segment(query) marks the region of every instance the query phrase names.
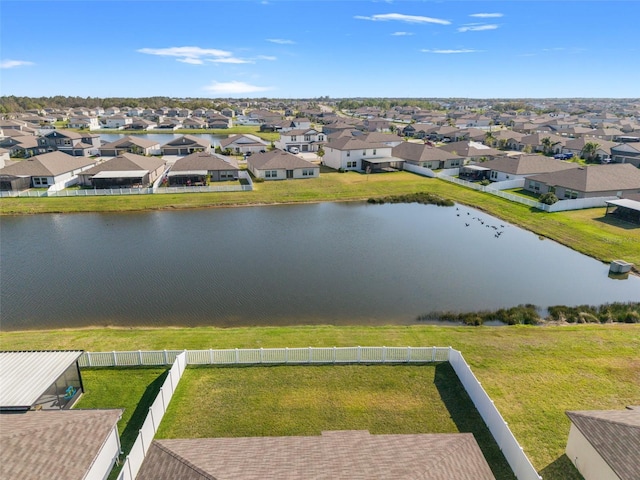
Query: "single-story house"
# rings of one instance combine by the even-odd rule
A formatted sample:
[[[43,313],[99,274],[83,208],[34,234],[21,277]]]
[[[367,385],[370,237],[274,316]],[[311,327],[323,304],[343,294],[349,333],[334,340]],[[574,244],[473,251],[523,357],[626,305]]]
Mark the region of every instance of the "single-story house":
[[[227,129],[232,127],[233,123],[232,118],[221,114],[215,114],[213,115],[207,114],[207,127],[211,129]]]
[[[322,160],[325,165],[334,169],[365,171],[366,166],[363,165],[363,160],[369,161],[369,164],[378,160],[387,161],[393,158],[392,147],[381,143],[371,143],[364,141],[357,137],[347,136],[343,136],[329,142],[324,147],[325,154]],[[402,160],[396,159],[401,165]],[[401,168],[401,166],[395,168]]]
[[[182,128],[189,129],[207,129],[207,123],[206,121],[196,117],[185,118],[182,122]]]
[[[611,152],[612,162],[617,163],[628,163],[640,168],[640,142],[630,142],[626,143],[622,143],[615,146],[611,147]]]
[[[459,156],[429,145],[410,142],[403,142],[392,149],[392,155],[405,161],[405,163],[427,168],[434,170],[460,167],[463,162],[463,158]]]
[[[59,151],[48,153],[31,157],[0,169],[0,175],[6,175],[18,177],[27,177],[31,179],[30,186],[39,188],[46,187],[57,187],[54,189],[62,189],[78,182],[78,174],[96,165],[97,161],[94,159],[83,157],[75,157]]]
[[[562,152],[562,148],[566,143],[567,139],[564,137],[549,133],[536,133],[522,137],[519,142],[516,143],[514,150],[523,151],[527,148],[532,152],[544,152],[546,147],[545,148],[546,138],[550,142],[549,147],[549,153],[557,154]]]
[[[0,140],[0,147],[7,150],[10,157],[25,158],[42,153],[46,153],[47,149],[42,149],[39,145],[39,138],[30,134],[16,135],[8,136]]]
[[[157,122],[149,120],[144,118],[140,118],[134,117],[131,124],[127,125],[124,130],[152,130],[158,127]]]
[[[251,134],[238,134],[234,135],[231,135],[227,138],[220,140],[220,146],[223,151],[228,149],[237,154],[257,153],[262,151],[266,151],[270,144],[259,137]]]
[[[0,351],[0,377],[2,381],[2,387],[0,391],[0,411],[22,412],[30,410],[58,410],[71,408],[83,393],[83,385],[78,361],[83,351]]]
[[[482,143],[473,141],[459,141],[450,143],[437,147],[447,152],[463,158],[466,163],[476,161],[490,160],[498,156],[503,155],[503,153]]]
[[[105,120],[107,128],[114,129],[120,129],[124,128],[132,123],[133,121],[131,117],[119,115],[115,115],[109,117]]]
[[[611,159],[611,148],[616,146],[617,143],[591,137],[581,136],[583,137],[568,139],[562,149],[562,153],[572,153],[577,157],[582,155],[586,144],[590,142],[596,144],[598,146],[594,155],[594,159],[602,163],[608,163]]]
[[[101,156],[116,156],[125,153],[132,153],[140,155],[151,155],[160,153],[160,146],[158,142],[138,137],[139,136],[126,136],[115,141],[107,143],[101,146],[99,150]]]
[[[576,168],[578,168],[578,164],[559,160],[541,155],[524,154],[526,155],[508,156],[502,156],[477,165],[483,168],[485,173],[483,177],[495,182],[524,178],[528,176]],[[471,177],[477,176],[477,171],[470,168],[476,165],[467,165],[460,170],[460,178],[466,179],[479,180]]]
[[[532,176],[525,179],[524,189],[534,193],[543,194],[549,192],[553,193],[560,199],[569,199],[614,196],[622,197],[623,195],[640,193],[640,170],[630,164],[610,164],[606,165],[592,165],[584,167],[573,168],[555,172]]]
[[[210,153],[211,149],[211,145],[209,141],[203,138],[192,136],[194,135],[184,135],[173,140],[161,146],[162,155],[180,155],[178,156],[188,155],[195,152],[203,152]]]
[[[319,177],[320,167],[297,156],[280,150],[275,150],[267,152],[255,154],[247,158],[247,169],[257,178],[262,178],[266,180],[273,180],[296,179],[315,178]]]
[[[91,168],[82,172],[78,175],[80,184],[86,186],[91,186],[95,188],[133,188],[146,187],[150,185],[163,174],[165,167],[165,163],[161,158],[144,156],[131,153],[122,153],[117,156],[106,161],[102,162]]]
[[[640,468],[640,407],[629,407],[625,410],[585,411],[566,411],[571,423],[566,449],[566,455],[576,467],[585,480],[638,480]]]
[[[117,424],[123,413],[122,409],[102,410],[74,410],[59,411],[29,411],[21,413],[0,413],[0,477],[4,479],[17,479],[42,480],[56,479],[77,480],[101,480],[107,478],[119,456],[121,447],[118,434]]]
[[[367,431],[325,431],[319,436],[261,437],[180,439],[154,440],[137,477],[138,480],[167,480],[177,478],[199,479],[204,480],[217,478],[250,480],[267,479],[352,478],[365,479],[428,479],[489,480],[495,478],[472,434],[468,433],[450,434],[371,434]]]
[[[238,176],[239,168],[233,158],[220,155],[202,152],[197,152],[190,155],[178,159],[173,165],[167,175],[168,184],[171,186],[180,185],[191,185],[189,186],[203,185],[210,181],[214,182],[238,180]]]

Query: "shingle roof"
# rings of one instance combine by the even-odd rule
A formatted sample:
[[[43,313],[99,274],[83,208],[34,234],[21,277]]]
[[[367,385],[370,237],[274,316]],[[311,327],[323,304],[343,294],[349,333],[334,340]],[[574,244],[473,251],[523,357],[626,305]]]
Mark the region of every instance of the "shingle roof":
[[[487,156],[498,156],[501,152],[495,149],[473,141],[459,141],[457,142],[449,143],[437,148],[450,152],[455,152],[460,156],[464,157]]]
[[[0,478],[7,479],[27,478],[31,480],[48,480],[52,479],[83,480],[85,476],[122,414],[122,410],[60,410],[58,411],[33,411],[22,413],[14,413],[0,414]]]
[[[235,143],[239,145],[247,146],[251,145],[268,146],[269,143],[254,135],[248,134],[235,134],[237,135],[232,135],[225,139],[220,140],[220,146],[223,148]]]
[[[512,157],[501,157],[482,163],[482,166],[497,171],[515,175],[531,175],[578,168],[578,164],[563,161],[540,155],[520,155]]]
[[[532,176],[529,180],[538,181],[550,185],[563,187],[582,192],[598,192],[631,190],[636,189],[640,190],[640,169],[630,164],[610,164],[608,165],[593,165],[556,172]]]
[[[396,157],[411,161],[431,161],[435,160],[442,161],[461,157],[459,156],[426,144],[421,144],[410,142],[404,142],[392,148],[392,155]]]
[[[54,176],[90,165],[95,164],[96,160],[80,156],[74,156],[58,151],[35,156],[6,167],[0,170],[0,173],[19,176]]]
[[[315,478],[320,479],[346,478],[357,480],[420,478],[434,480],[472,480],[495,479],[472,434],[440,434],[372,435],[365,431],[322,432],[322,436],[218,438],[179,440],[158,440],[154,442],[137,478],[141,480],[160,480],[178,478],[194,479],[259,480],[270,478],[303,479]],[[176,476],[174,472],[186,474]]]
[[[147,148],[152,147],[158,145],[159,142],[133,136],[126,136],[115,141],[102,145],[100,149],[110,149],[118,147],[125,147],[130,145],[134,145],[138,146],[142,148]]]
[[[383,148],[389,148],[389,146],[382,143],[370,143],[354,137],[349,137],[345,136],[330,141],[326,146],[326,148],[332,148],[338,150],[356,150],[360,149]]]
[[[207,171],[222,170],[238,170],[238,166],[232,163],[230,159],[213,154],[209,154],[204,152],[197,152],[181,158],[176,161],[171,169],[171,172],[207,170]]]
[[[573,411],[565,412],[571,421],[617,475],[623,480],[637,480],[640,467],[640,413],[638,409],[615,411]]]
[[[203,139],[192,135],[184,135],[175,139],[174,139],[167,143],[162,146],[165,147],[172,147],[183,146],[190,145],[188,146],[195,145],[205,147],[210,147],[209,141]]]
[[[105,171],[135,171],[144,170],[150,172],[154,171],[164,164],[164,161],[156,157],[150,157],[129,153],[123,153],[118,156],[101,163],[81,173],[92,175]]]
[[[247,163],[253,167],[260,170],[269,169],[288,169],[311,168],[318,168],[318,166],[312,163],[300,158],[295,155],[279,150],[273,150],[268,152],[255,154],[247,158]]]

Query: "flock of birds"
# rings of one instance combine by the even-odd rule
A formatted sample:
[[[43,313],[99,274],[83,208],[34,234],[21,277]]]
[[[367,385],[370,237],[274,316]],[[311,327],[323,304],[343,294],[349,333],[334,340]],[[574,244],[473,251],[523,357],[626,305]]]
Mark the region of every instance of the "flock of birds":
[[[470,221],[465,221],[465,227],[469,227],[471,225],[472,221],[476,221],[487,228],[493,229],[495,238],[499,238],[504,232],[505,224],[493,225],[486,223],[485,225],[485,220],[480,217],[474,217],[476,216],[466,219]],[[459,212],[459,207],[456,207],[456,212],[457,210],[456,216],[460,217],[461,215],[460,210]],[[467,217],[472,214],[470,212],[466,212]]]

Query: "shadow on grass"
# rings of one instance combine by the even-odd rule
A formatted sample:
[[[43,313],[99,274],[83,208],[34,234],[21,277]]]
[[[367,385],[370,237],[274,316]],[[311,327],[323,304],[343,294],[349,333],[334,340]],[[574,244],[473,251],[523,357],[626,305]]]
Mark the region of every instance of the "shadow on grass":
[[[505,458],[490,432],[458,378],[450,364],[446,362],[437,365],[435,375],[434,383],[439,392],[440,396],[459,432],[464,433],[472,433],[481,449],[484,456],[497,480],[511,480],[516,478]]]
[[[544,480],[584,480],[584,478],[578,471],[565,453],[539,472]]]
[[[640,224],[636,224],[619,218],[612,215],[607,215],[594,219],[595,221],[626,230],[632,230],[640,228]]]

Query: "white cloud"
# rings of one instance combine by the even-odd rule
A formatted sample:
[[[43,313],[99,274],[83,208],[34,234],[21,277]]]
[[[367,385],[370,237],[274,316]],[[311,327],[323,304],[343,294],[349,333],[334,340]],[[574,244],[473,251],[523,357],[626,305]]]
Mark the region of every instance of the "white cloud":
[[[291,40],[285,39],[281,39],[276,38],[272,39],[267,39],[268,42],[284,45],[288,45],[295,44],[295,42]]]
[[[260,60],[274,61],[277,60],[277,57],[273,56],[263,55],[258,55],[256,58]]]
[[[451,22],[447,20],[423,16],[418,16],[393,13],[388,14],[379,14],[368,17],[369,16],[355,16],[354,18],[363,20],[376,21],[399,21],[409,23],[418,24],[431,23],[445,25],[451,25]]]
[[[273,89],[271,87],[264,87],[247,84],[247,83],[238,81],[224,82],[214,82],[212,84],[204,87],[205,90],[213,94],[228,94],[232,95],[237,94],[252,93],[265,91]]]
[[[0,68],[3,69],[7,69],[19,67],[24,66],[29,66],[34,65],[34,63],[29,61],[17,60],[4,60],[0,62]]]
[[[235,64],[248,64],[255,63],[254,61],[232,57],[231,58],[227,58],[209,59],[206,61],[213,63]]]
[[[140,53],[162,56],[177,57],[176,59],[181,62],[190,64],[199,65],[204,63],[203,58],[213,57],[215,59],[229,59],[233,58],[232,53],[230,52],[218,49],[206,49],[195,46],[183,46],[185,47],[154,48],[144,48],[136,50]]]
[[[457,29],[459,32],[476,31],[483,31],[494,30],[498,28],[498,25],[494,24],[485,24],[483,25],[469,25],[461,27]]]
[[[420,51],[425,53],[446,54],[452,54],[473,53],[480,52],[480,50],[470,49],[423,49]]]
[[[503,17],[503,13],[475,13],[477,14],[472,14],[468,16],[479,18],[498,18]]]
[[[399,31],[391,34],[393,36],[409,36],[414,35],[414,33],[408,32]]]

